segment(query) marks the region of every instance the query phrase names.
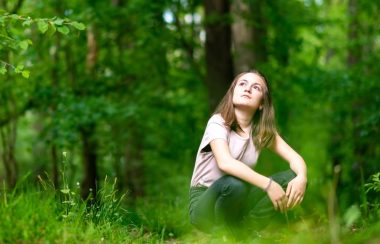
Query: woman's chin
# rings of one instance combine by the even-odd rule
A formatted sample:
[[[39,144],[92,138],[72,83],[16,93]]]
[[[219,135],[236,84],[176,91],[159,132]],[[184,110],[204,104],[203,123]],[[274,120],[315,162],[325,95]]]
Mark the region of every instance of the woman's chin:
[[[238,103],[234,104],[235,109],[241,109],[255,111],[258,109],[258,106],[248,103]]]

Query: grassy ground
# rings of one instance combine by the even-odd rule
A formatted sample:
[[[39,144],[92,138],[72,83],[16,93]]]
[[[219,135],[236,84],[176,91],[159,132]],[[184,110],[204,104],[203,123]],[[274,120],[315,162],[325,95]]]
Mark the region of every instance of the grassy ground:
[[[196,230],[188,223],[187,210],[187,199],[182,196],[170,199],[162,197],[141,199],[132,207],[126,205],[125,196],[116,192],[112,182],[105,183],[99,193],[99,202],[92,205],[81,200],[78,195],[78,189],[65,189],[55,190],[43,181],[39,189],[27,185],[19,186],[12,192],[0,191],[0,243],[141,243],[380,243],[380,225],[376,221],[368,222],[362,221],[357,224],[344,225],[345,221],[337,221],[335,226],[325,215],[318,213],[305,213],[300,209],[290,216],[287,221],[273,222],[263,228],[245,233],[245,239],[238,240],[224,232],[212,234],[205,234]]]
[[[40,190],[30,186],[24,186],[18,187],[10,193],[4,190],[0,194],[0,216],[2,216],[0,223],[0,243],[101,243],[162,242],[163,240],[159,234],[147,232],[142,226],[137,226],[129,219],[130,214],[123,206],[123,195],[117,194],[112,184],[108,188],[104,187],[99,193],[100,199],[98,203],[90,204],[81,200],[76,189],[67,189],[55,190],[44,184]]]

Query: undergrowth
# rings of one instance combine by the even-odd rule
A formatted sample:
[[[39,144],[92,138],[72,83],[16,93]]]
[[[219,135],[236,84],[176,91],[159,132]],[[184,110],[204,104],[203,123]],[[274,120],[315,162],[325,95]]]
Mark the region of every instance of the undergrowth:
[[[116,179],[110,181],[106,176],[97,193],[97,199],[82,200],[80,196],[80,185],[70,186],[63,180],[61,189],[56,189],[48,178],[38,177],[38,185],[30,181],[30,176],[25,176],[12,191],[8,191],[3,182],[0,194],[0,243],[133,243],[285,243],[351,243],[376,242],[380,241],[378,217],[379,213],[379,201],[378,194],[371,198],[369,216],[363,216],[360,206],[354,205],[342,212],[337,214],[333,220],[325,213],[318,211],[314,212],[312,207],[326,203],[317,202],[312,198],[304,201],[305,208],[301,206],[289,213],[289,217],[278,222],[274,221],[260,229],[250,229],[242,239],[237,238],[222,232],[211,234],[205,234],[197,230],[189,224],[187,213],[188,209],[187,194],[185,188],[182,195],[173,196],[164,194],[159,196],[142,198],[137,200],[132,207],[127,205],[128,195],[119,193],[116,188]],[[379,193],[379,174],[375,174],[366,186],[367,193]]]

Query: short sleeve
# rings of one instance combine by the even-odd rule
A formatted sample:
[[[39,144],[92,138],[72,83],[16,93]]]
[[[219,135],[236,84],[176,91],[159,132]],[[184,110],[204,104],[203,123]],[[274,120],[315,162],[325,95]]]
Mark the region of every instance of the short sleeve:
[[[217,115],[213,115],[209,120],[207,124],[206,128],[200,147],[200,152],[207,152],[211,151],[211,148],[209,144],[212,140],[217,139],[223,139],[227,141],[228,141],[229,128],[225,125],[223,118],[218,114]]]

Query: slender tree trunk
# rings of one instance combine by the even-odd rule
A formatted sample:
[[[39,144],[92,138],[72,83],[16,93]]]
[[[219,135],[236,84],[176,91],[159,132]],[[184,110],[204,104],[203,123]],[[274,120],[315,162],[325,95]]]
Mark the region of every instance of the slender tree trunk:
[[[79,129],[83,145],[83,162],[85,178],[82,184],[82,198],[86,199],[90,197],[95,200],[97,192],[97,148],[97,144],[95,134],[96,125],[95,122],[83,125]],[[94,26],[89,26],[87,30],[87,47],[86,68],[86,72],[96,80],[93,70],[97,61],[97,45],[96,36],[94,30]]]
[[[0,134],[2,146],[2,150],[0,150],[2,160],[4,165],[8,187],[12,188],[16,185],[18,174],[18,165],[15,156],[15,147],[17,136],[17,116],[20,114],[17,105],[15,98],[13,95],[11,90],[7,90],[7,98],[4,98],[4,104],[1,105],[4,110],[6,115],[10,118],[7,123],[0,128]],[[13,4],[13,9],[9,9],[9,6],[7,5],[7,1],[0,1],[0,6],[5,10],[13,14],[17,14],[17,13],[23,4],[23,0],[19,0]],[[4,52],[4,61],[9,63],[10,57],[10,52],[6,50]],[[9,74],[9,72],[7,72],[4,79],[8,82],[12,82],[12,78]]]
[[[87,27],[87,47],[86,66],[86,71],[90,74],[91,74],[93,70],[97,60],[97,52],[98,50],[96,38],[93,24]]]
[[[357,182],[358,190],[356,190],[357,194],[360,194],[360,198],[361,202],[364,206],[364,214],[367,215],[368,211],[366,196],[364,189],[365,179],[365,157],[371,149],[372,145],[368,145],[361,135],[362,131],[360,125],[363,119],[362,114],[363,109],[365,109],[366,99],[367,98],[362,95],[354,97],[351,106],[352,111],[351,116],[351,120],[353,124],[353,147],[354,161],[352,168],[354,169],[353,180]],[[368,71],[362,62],[361,67],[357,67],[363,60],[363,46],[361,43],[362,37],[359,33],[359,29],[361,28],[359,18],[359,6],[357,0],[349,0],[348,5],[349,24],[348,33],[348,40],[349,45],[347,59],[347,65],[350,70],[362,71],[363,72]],[[370,44],[367,44],[366,48],[371,49]],[[357,86],[356,81],[354,86]],[[356,72],[353,76],[357,75]]]
[[[209,94],[209,105],[211,110],[214,110],[217,105],[226,92],[233,79],[233,62],[231,52],[231,27],[229,15],[230,9],[230,1],[226,0],[205,0],[204,3],[206,18],[206,41],[205,45],[206,61],[206,77],[205,82],[207,86]]]
[[[2,145],[2,158],[6,175],[5,176],[7,183],[8,187],[12,188],[16,185],[18,172],[18,168],[17,163],[14,152],[15,148],[16,139],[17,131],[17,120],[13,120],[7,125],[1,128],[0,129],[0,133]]]
[[[351,68],[357,64],[360,59],[361,48],[358,42],[359,41],[358,34],[359,27],[358,14],[358,9],[357,0],[349,0],[348,5],[349,24],[348,31],[348,42],[349,44],[347,58],[347,64],[349,68]]]
[[[126,173],[125,171],[126,176],[127,188],[130,192],[130,196],[134,199],[144,195],[144,173],[142,159],[142,146],[139,138],[136,134],[132,137],[133,141],[126,145],[125,155],[126,165]]]
[[[59,173],[58,162],[57,147],[53,144],[51,148],[52,167],[53,179],[53,183],[55,187],[55,189],[59,189]]]
[[[97,189],[97,153],[96,155],[97,147],[97,143],[94,137],[95,129],[95,125],[86,125],[88,126],[80,128],[80,132],[83,144],[83,157],[84,169],[85,177],[82,183],[82,198],[86,200],[89,196],[92,199],[96,199]]]
[[[10,86],[4,92],[4,97],[1,99],[4,100],[4,104],[2,104],[2,108],[4,111],[5,116],[10,118],[4,126],[0,127],[1,140],[2,144],[2,158],[5,170],[8,187],[12,188],[16,185],[18,173],[18,167],[17,162],[15,156],[15,147],[17,136],[17,121],[18,110],[16,101]],[[3,79],[7,82],[12,82],[13,78],[8,71]],[[10,52],[5,50],[4,59],[5,62],[9,63],[10,57]],[[16,116],[13,115],[16,114]]]
[[[54,118],[56,112],[57,106],[55,98],[58,96],[59,87],[58,62],[59,62],[58,57],[58,53],[61,45],[60,44],[60,40],[58,36],[56,37],[55,46],[55,50],[52,56],[53,64],[51,72],[51,79],[53,94],[53,99],[51,103],[50,108],[52,112]],[[56,189],[59,189],[59,169],[58,165],[57,148],[55,142],[53,141],[51,145],[51,152],[52,168],[53,182]],[[54,134],[54,138],[56,137]]]
[[[125,189],[127,184],[127,180],[125,176],[125,172],[124,168],[125,164],[125,147],[124,143],[120,143],[115,152],[113,164],[113,168],[115,175],[117,179],[117,185],[118,189]],[[117,31],[117,36],[116,34],[115,42],[117,46],[118,51],[117,56],[113,58],[117,58],[118,61],[117,70],[124,70],[126,65],[125,64],[126,60],[125,59],[125,54],[127,43],[126,38],[128,36],[128,32],[122,31]],[[112,5],[116,7],[120,10],[125,6],[125,1],[119,0],[111,0]],[[118,18],[117,30],[122,30],[125,28],[126,20],[122,18]],[[125,80],[129,80],[130,78],[123,74],[121,79],[119,80],[119,84],[124,84]],[[115,131],[120,131],[119,126],[117,125],[111,128],[117,130]],[[112,58],[111,56],[113,54],[109,54],[110,58]]]
[[[65,60],[67,68],[67,77],[69,81],[69,84],[74,92],[75,91],[77,90],[76,84],[77,74],[76,65],[73,59],[75,51],[75,50],[72,49],[76,47],[75,46],[74,44],[70,45],[70,41],[71,40],[67,40],[69,43],[68,43],[63,47],[64,49]]]

